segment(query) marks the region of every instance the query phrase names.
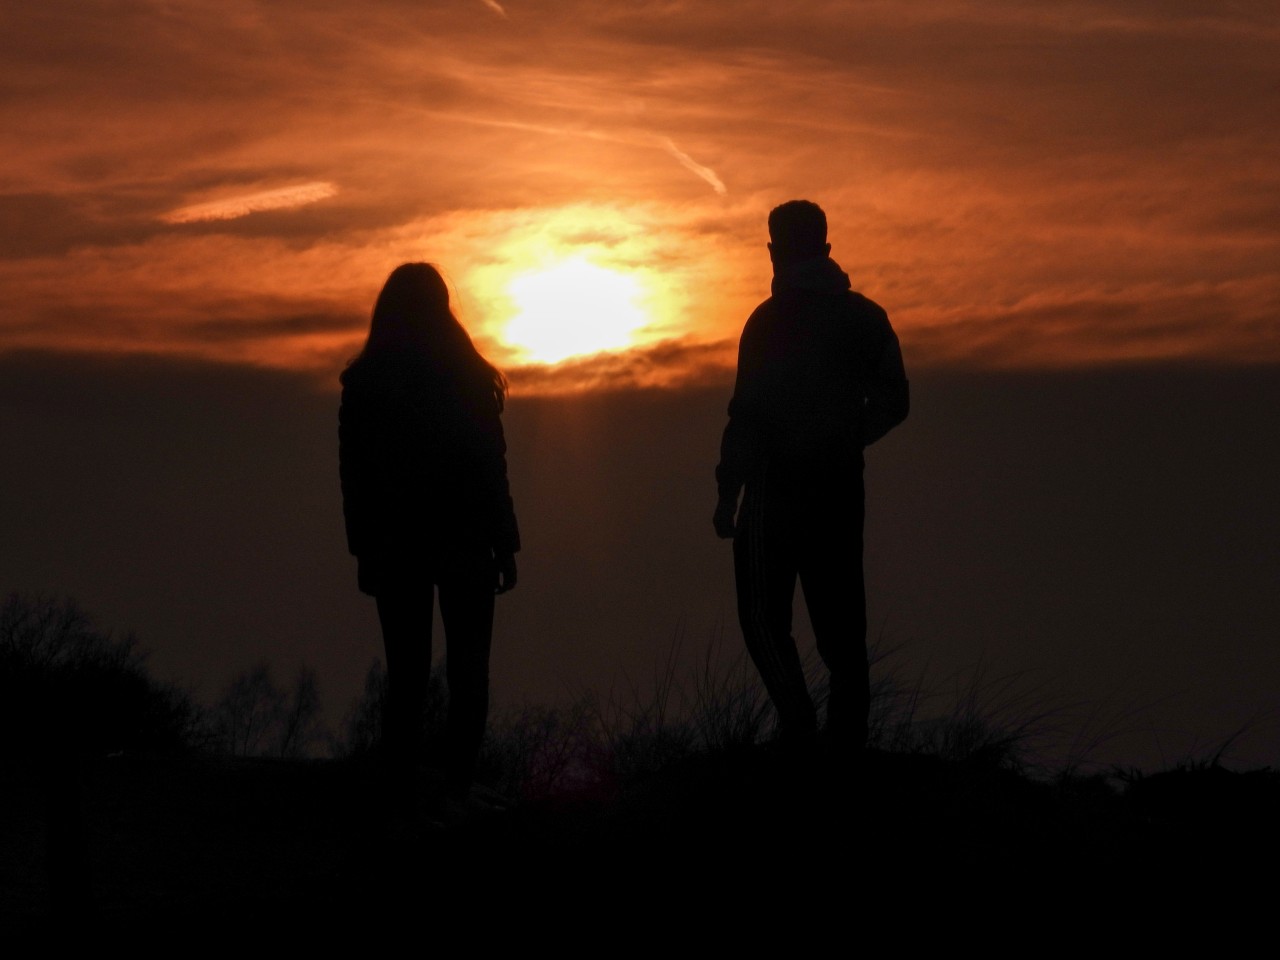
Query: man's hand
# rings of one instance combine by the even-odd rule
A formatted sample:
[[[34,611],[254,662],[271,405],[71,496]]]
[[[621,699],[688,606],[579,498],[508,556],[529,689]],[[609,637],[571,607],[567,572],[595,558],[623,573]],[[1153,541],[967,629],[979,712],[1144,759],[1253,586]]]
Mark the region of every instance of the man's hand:
[[[723,539],[730,539],[734,537],[736,529],[735,520],[737,506],[736,497],[734,500],[722,499],[718,502],[713,518],[713,523],[717,536]]]
[[[499,594],[507,592],[515,587],[517,583],[517,570],[514,554],[501,554],[496,557],[495,582],[495,593]]]

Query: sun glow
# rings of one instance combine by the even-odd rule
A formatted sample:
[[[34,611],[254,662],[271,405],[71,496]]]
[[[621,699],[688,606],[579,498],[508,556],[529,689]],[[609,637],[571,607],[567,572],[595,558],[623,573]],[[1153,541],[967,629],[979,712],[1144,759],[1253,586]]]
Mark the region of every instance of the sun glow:
[[[559,262],[547,268],[518,275],[509,282],[507,292],[519,311],[505,326],[502,339],[527,361],[552,364],[573,357],[626,348],[635,345],[638,333],[650,320],[639,302],[644,290],[636,279],[616,270],[600,266],[581,256]]]

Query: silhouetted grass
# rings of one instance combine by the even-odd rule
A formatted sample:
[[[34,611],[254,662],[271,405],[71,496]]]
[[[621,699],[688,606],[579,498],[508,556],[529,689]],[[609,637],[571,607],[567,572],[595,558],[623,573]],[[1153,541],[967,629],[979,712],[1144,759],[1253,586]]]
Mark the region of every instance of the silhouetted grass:
[[[606,897],[641,916],[657,890],[664,903],[683,896],[706,912],[756,901],[763,878],[803,878],[769,892],[771,908],[824,916],[881,889],[908,920],[930,897],[991,907],[1000,882],[1059,897],[1093,887],[1101,876],[1222,876],[1242,862],[1271,854],[1280,777],[1269,771],[1231,773],[1222,765],[1245,728],[1191,760],[1154,774],[1090,772],[1089,750],[1132,719],[1133,713],[1053,699],[1036,676],[978,668],[931,683],[925,670],[907,670],[902,649],[874,648],[871,750],[857,764],[819,751],[801,757],[773,747],[773,714],[749,659],[719,636],[689,658],[678,636],[643,680],[624,676],[603,694],[583,693],[563,707],[530,706],[495,712],[480,769],[484,782],[525,801],[507,812],[448,826],[401,830],[365,758],[377,749],[386,676],[376,663],[335,747],[342,761],[306,761],[203,755],[98,757],[84,766],[83,815],[61,864],[63,878],[81,881],[76,899],[125,927],[145,920],[296,923],[298,919],[419,917],[422,902],[471,909],[476,889],[490,902],[564,907]],[[42,853],[37,836],[49,815],[31,781],[0,769],[14,813],[0,827],[0,915],[7,895],[20,919],[44,915]],[[429,741],[448,704],[439,669],[426,720]],[[811,661],[815,700],[825,705],[822,667]],[[863,865],[851,880],[844,865]]]
[[[484,755],[493,760],[504,758],[510,767],[491,784],[528,798],[546,797],[560,792],[612,796],[629,784],[696,755],[744,749],[765,742],[773,732],[772,710],[746,654],[724,657],[721,638],[715,638],[692,665],[682,668],[683,640],[677,636],[645,682],[625,674],[603,693],[584,691],[563,708],[525,707],[501,714],[492,721]]]
[[[562,793],[617,795],[625,786],[692,758],[745,751],[769,744],[776,734],[773,709],[746,652],[727,646],[722,635],[715,635],[695,658],[686,658],[684,639],[677,635],[645,681],[625,674],[602,694],[586,691],[564,707],[525,707],[496,716],[486,746],[489,783],[511,795],[536,798]],[[1100,756],[1105,745],[1139,730],[1149,703],[1075,700],[1056,691],[1051,679],[1032,671],[995,671],[987,663],[931,681],[927,669],[907,669],[903,648],[880,641],[871,645],[871,704],[868,745],[869,751],[1005,771],[1047,783],[1117,778],[1120,771]],[[806,663],[810,689],[822,717],[827,697],[826,670],[814,653]],[[1252,727],[1248,724],[1212,749],[1207,765],[1216,766],[1228,756],[1230,746]]]

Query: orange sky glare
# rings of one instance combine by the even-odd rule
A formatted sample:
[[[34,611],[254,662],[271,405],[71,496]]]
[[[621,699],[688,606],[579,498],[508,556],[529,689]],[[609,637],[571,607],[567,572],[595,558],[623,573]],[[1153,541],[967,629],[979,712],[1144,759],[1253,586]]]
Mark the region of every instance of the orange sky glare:
[[[764,217],[776,202],[806,196],[828,209],[834,255],[859,289],[887,307],[913,365],[1066,366],[1171,358],[1250,363],[1280,361],[1280,92],[1280,16],[1272,3],[1140,2],[846,3],[576,3],[330,4],[187,0],[131,4],[86,0],[73,8],[6,5],[0,43],[0,216],[5,224],[0,252],[0,349],[154,352],[313,370],[329,380],[359,345],[374,296],[389,270],[406,259],[438,262],[455,287],[460,315],[488,354],[531,390],[685,382],[723,373],[746,315],[769,292]],[[541,276],[566,277],[563,314],[577,324],[622,325],[626,334],[581,336],[558,369],[534,365],[540,351],[511,333],[533,315],[518,293]],[[575,263],[619,279],[639,315],[628,319],[572,280]]]

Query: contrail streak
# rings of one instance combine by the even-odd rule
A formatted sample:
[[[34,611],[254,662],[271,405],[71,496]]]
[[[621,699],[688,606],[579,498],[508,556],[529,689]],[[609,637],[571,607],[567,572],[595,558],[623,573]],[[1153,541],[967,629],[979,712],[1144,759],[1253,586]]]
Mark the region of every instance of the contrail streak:
[[[663,138],[663,143],[666,149],[680,164],[710,185],[717,194],[722,195],[727,194],[727,189],[724,183],[712,169],[698,163],[686,153],[679,149],[670,138]]]
[[[235,219],[257,212],[301,206],[332,197],[338,192],[334,184],[327,182],[312,182],[306,184],[251,193],[182,207],[161,215],[158,219],[173,224]]]

